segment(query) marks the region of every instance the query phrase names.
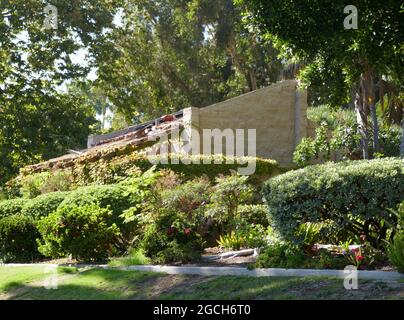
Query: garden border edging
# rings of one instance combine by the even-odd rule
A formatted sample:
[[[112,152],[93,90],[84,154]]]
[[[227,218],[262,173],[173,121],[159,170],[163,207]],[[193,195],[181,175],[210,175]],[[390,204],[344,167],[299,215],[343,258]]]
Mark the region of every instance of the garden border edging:
[[[250,269],[243,267],[221,267],[199,266],[176,266],[154,265],[137,265],[121,267],[113,267],[106,265],[78,264],[79,265],[61,264],[0,264],[0,266],[12,267],[31,266],[73,266],[80,268],[95,268],[110,269],[132,271],[140,271],[155,272],[171,274],[182,274],[208,276],[241,276],[264,277],[311,277],[315,276],[322,277],[331,277],[344,278],[349,275],[349,271],[328,269],[293,269],[271,268],[264,268]],[[386,281],[399,280],[404,280],[404,275],[397,272],[389,271],[374,271],[358,270],[358,279],[365,279]]]

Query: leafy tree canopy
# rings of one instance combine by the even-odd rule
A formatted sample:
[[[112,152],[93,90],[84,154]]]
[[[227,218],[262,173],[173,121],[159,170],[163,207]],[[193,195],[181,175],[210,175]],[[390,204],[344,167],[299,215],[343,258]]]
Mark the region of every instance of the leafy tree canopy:
[[[85,76],[94,62],[107,27],[112,25],[115,9],[119,2],[112,0],[101,0],[96,2],[87,0],[76,0],[68,1],[56,0],[51,2],[57,9],[57,29],[46,29],[43,24],[50,13],[44,10],[47,3],[40,0],[2,0],[0,7],[0,183],[5,181],[17,172],[18,168],[24,165],[66,153],[67,149],[84,147],[85,138],[90,131],[90,126],[94,121],[93,112],[81,104],[81,100],[77,96],[63,93],[60,86],[67,80]],[[72,62],[72,55],[85,48],[88,50],[89,61],[87,65]]]

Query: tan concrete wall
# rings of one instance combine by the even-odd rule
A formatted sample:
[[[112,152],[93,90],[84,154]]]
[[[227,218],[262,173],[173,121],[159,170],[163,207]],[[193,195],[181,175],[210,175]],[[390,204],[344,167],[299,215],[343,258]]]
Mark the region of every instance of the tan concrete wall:
[[[201,109],[193,108],[184,109],[184,117],[185,125],[197,128],[201,134],[203,129],[219,129],[223,130],[227,128],[236,129],[256,129],[256,144],[257,156],[277,160],[281,166],[287,167],[292,166],[293,152],[300,139],[307,136],[307,92],[297,89],[297,81],[289,80],[277,83],[268,87],[251,92]]]

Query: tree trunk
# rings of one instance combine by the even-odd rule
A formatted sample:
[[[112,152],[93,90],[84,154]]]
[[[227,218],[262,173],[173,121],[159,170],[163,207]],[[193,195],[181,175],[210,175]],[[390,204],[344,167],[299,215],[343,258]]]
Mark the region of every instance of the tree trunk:
[[[255,71],[250,69],[249,72],[250,86],[250,90],[253,91],[257,90],[257,80],[256,76]]]
[[[375,103],[375,87],[374,74],[371,69],[369,69],[367,77],[367,79],[369,83],[369,89],[367,93],[368,97],[367,101],[368,101],[372,121],[373,131],[373,152],[375,153],[379,152],[379,131],[378,122]]]
[[[367,119],[366,115],[360,94],[360,85],[359,85],[355,87],[353,97],[356,114],[357,117],[358,131],[361,137],[361,146],[363,155],[363,159],[369,159],[368,143],[367,130]]]

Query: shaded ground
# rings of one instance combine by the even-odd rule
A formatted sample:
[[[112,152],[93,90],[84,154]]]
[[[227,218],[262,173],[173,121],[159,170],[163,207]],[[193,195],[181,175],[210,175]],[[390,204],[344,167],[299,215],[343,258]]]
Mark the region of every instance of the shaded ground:
[[[40,266],[14,268],[0,267],[0,299],[201,299],[205,300],[212,299],[400,299],[404,300],[404,282],[381,282],[366,280],[360,281],[358,290],[344,290],[342,279],[312,277],[308,278],[280,277],[265,277],[259,278],[227,276],[223,277],[211,277],[184,275],[169,275],[145,272],[95,269],[79,270],[72,268],[58,268],[58,274],[57,289],[44,289],[44,279],[50,275],[41,271]]]

